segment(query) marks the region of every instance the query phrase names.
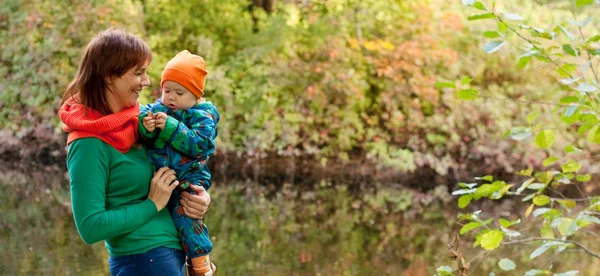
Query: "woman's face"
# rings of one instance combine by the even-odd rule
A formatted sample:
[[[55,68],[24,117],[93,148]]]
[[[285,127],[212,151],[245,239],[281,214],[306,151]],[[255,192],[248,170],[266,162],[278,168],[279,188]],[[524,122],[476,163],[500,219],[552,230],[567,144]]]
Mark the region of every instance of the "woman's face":
[[[183,86],[173,81],[164,81],[162,89],[162,95],[161,99],[164,105],[168,108],[172,110],[186,110],[194,106],[198,101],[194,94],[190,92]]]
[[[126,108],[134,106],[138,104],[138,98],[144,87],[149,86],[150,82],[146,72],[149,64],[148,60],[142,67],[134,67],[130,69],[123,75],[119,77],[112,77],[106,82],[109,89],[107,92],[108,100],[110,108],[114,113],[118,112]]]

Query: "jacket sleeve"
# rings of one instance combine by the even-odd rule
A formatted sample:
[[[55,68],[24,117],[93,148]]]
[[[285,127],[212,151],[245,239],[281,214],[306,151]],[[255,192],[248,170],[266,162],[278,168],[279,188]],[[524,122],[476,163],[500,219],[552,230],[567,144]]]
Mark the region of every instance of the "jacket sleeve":
[[[158,211],[156,206],[151,199],[146,199],[140,203],[113,210],[107,210],[105,205],[106,193],[106,188],[110,172],[108,150],[105,144],[96,138],[82,138],[71,143],[68,154],[67,165],[70,177],[70,184],[73,214],[77,230],[85,243],[91,244],[133,231],[150,220]]]
[[[167,119],[165,129],[159,132],[159,135],[155,143],[155,147],[162,148],[169,144],[174,149],[182,154],[191,158],[203,158],[213,153],[216,146],[215,140],[217,135],[216,122],[214,115],[210,111],[204,110],[194,110],[194,115],[190,120],[189,127],[170,116]]]

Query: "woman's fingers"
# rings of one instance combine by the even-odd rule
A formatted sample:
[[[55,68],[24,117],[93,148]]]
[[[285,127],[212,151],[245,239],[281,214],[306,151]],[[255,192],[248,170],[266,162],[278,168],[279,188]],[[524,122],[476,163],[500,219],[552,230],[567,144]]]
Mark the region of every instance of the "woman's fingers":
[[[202,219],[204,215],[199,213],[190,212],[188,208],[184,207],[183,210],[185,215],[188,217],[196,219]]]

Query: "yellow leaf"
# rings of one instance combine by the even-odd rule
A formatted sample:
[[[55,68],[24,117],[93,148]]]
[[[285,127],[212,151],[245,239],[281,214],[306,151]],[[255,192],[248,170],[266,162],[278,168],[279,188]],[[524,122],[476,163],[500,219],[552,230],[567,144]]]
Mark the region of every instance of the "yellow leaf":
[[[528,217],[532,212],[535,205],[533,204],[531,204],[528,208],[525,213],[525,216]]]

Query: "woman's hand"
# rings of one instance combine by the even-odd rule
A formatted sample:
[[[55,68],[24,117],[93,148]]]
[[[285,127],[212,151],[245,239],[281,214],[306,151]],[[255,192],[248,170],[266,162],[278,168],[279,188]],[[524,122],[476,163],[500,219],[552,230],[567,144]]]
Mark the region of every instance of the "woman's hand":
[[[211,202],[210,196],[208,192],[201,186],[194,185],[190,185],[189,188],[193,190],[196,194],[192,194],[188,192],[182,192],[180,202],[182,204],[185,215],[191,218],[196,219],[202,219],[208,209]]]
[[[172,192],[178,185],[180,183],[176,180],[175,171],[167,167],[163,167],[156,171],[151,181],[148,197],[150,199],[154,202],[159,212],[167,205]]]

